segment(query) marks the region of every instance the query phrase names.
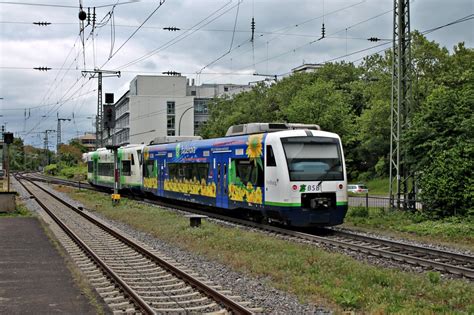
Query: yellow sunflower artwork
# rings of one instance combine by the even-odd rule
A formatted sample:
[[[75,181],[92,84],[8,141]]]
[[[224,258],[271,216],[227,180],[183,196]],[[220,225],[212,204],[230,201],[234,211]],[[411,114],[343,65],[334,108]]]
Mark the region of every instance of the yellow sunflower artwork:
[[[249,136],[246,144],[247,144],[246,154],[249,159],[260,166],[262,166],[261,158],[260,157],[262,154],[262,150],[263,134],[259,134],[255,135],[251,135]]]

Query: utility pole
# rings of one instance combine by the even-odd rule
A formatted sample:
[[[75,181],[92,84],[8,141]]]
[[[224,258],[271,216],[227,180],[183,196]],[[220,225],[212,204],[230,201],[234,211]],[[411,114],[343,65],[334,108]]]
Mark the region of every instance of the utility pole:
[[[409,7],[409,0],[394,0],[393,31],[393,49],[392,72],[391,127],[390,156],[390,200],[392,207],[400,208],[402,204],[404,210],[414,207],[415,191],[415,183],[413,175],[409,169],[407,152],[407,148],[402,147],[401,139],[410,126],[410,116],[412,107],[411,56],[410,18]],[[412,192],[408,193],[410,180]]]
[[[57,129],[57,145],[56,150],[57,148],[57,153],[59,156],[59,147],[62,142],[62,140],[61,121],[71,121],[71,119],[65,118],[59,118],[59,113],[57,113],[57,122],[58,120]]]
[[[96,131],[96,149],[103,147],[103,130],[104,132],[103,123],[103,119],[102,96],[102,79],[105,77],[120,77],[121,75],[120,71],[101,70],[97,68],[93,70],[88,70],[82,71],[83,76],[90,75],[90,79],[97,77],[98,81],[98,97],[97,108]]]
[[[56,130],[48,129],[49,130],[45,130],[44,146],[45,158],[45,166],[49,164],[50,160],[49,161],[49,156],[48,152],[49,150],[48,135],[49,133],[56,132]]]

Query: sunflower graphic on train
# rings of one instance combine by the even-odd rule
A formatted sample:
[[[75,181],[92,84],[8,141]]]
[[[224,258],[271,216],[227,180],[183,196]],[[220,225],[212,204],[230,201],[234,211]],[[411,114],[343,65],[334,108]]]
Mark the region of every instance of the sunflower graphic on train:
[[[245,152],[248,160],[236,160],[232,161],[229,171],[230,176],[229,181],[229,199],[234,201],[245,202],[251,204],[262,204],[262,194],[261,183],[259,183],[263,178],[263,165],[262,161],[263,147],[263,134],[249,135],[246,143],[247,147]]]

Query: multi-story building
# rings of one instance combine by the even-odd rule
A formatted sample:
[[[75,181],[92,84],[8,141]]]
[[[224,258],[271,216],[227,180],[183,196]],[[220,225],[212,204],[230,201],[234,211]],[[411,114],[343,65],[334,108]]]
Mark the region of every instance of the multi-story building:
[[[167,136],[188,136],[197,135],[201,126],[208,120],[208,103],[212,98],[224,95],[232,95],[250,89],[250,85],[220,84],[205,84],[198,86],[194,85],[194,80],[188,80],[183,76],[150,76],[138,75],[131,81],[130,88],[115,104],[116,111],[115,144],[138,143],[148,143],[155,138]],[[112,139],[107,139],[110,144]]]
[[[96,137],[95,133],[85,133],[84,135],[76,138],[79,142],[81,144],[89,151],[87,152],[93,151],[95,150],[96,138]]]

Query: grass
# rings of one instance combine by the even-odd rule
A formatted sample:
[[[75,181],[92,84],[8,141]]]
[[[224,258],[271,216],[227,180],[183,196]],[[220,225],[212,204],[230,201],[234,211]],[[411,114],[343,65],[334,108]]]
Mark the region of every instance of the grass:
[[[427,219],[419,213],[415,213],[377,208],[371,208],[367,211],[364,207],[351,207],[348,212],[344,225],[346,227],[364,230],[377,231],[387,234],[392,234],[417,240],[433,242],[474,250],[474,218],[470,217],[460,218],[454,217],[441,220],[431,220]]]
[[[389,194],[389,179],[387,178],[375,178],[377,179],[373,179],[366,181],[365,181],[359,182],[365,184],[368,187],[369,191],[369,195],[375,195],[388,196]],[[348,195],[355,196],[361,196],[364,194],[355,194],[351,193]],[[360,183],[356,181],[351,181],[351,184],[355,184]]]
[[[321,304],[338,312],[349,310],[370,313],[474,313],[473,301],[474,291],[472,284],[456,280],[442,280],[439,273],[415,274],[368,265],[341,254],[330,253],[312,246],[285,241],[259,233],[226,227],[205,221],[200,228],[189,228],[189,220],[178,214],[155,207],[141,204],[125,199],[116,207],[111,206],[110,196],[94,192],[77,191],[67,187],[59,188],[81,202],[88,208],[101,213],[111,219],[126,223],[138,230],[143,231],[189,251],[220,262],[236,270],[259,278],[267,284],[282,290],[295,294],[301,301]]]

